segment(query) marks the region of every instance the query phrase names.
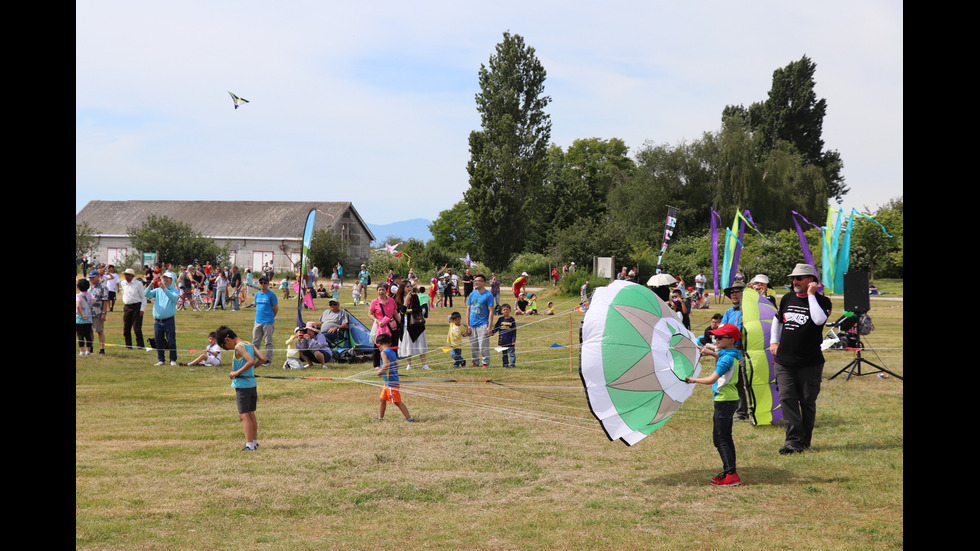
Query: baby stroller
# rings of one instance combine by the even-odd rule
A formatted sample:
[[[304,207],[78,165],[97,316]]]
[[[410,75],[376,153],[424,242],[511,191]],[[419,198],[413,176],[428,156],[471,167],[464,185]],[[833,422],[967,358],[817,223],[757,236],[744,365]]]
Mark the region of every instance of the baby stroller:
[[[821,350],[859,348],[860,336],[870,334],[874,327],[870,317],[865,313],[858,313],[846,312],[833,323],[827,325],[828,330],[821,345]]]

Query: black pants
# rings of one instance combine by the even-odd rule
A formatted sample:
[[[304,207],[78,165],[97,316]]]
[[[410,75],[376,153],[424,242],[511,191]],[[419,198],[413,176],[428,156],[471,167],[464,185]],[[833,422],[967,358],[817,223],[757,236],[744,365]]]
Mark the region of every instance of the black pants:
[[[732,435],[733,423],[733,415],[737,407],[738,401],[714,401],[713,428],[713,442],[721,458],[725,474],[731,474],[736,472],[736,454]]]
[[[124,305],[123,320],[123,329],[126,348],[132,348],[132,342],[131,331],[135,332],[137,345],[138,348],[145,348],[144,340],[142,330],[142,318],[140,310],[142,304],[138,303]]]
[[[785,444],[797,448],[806,449],[810,447],[815,420],[816,402],[821,387],[823,363],[810,366],[796,367],[785,367],[777,362],[775,366],[776,378],[786,434]]]
[[[91,323],[75,323],[76,333],[78,340],[79,349],[90,349],[93,345],[93,327]]]

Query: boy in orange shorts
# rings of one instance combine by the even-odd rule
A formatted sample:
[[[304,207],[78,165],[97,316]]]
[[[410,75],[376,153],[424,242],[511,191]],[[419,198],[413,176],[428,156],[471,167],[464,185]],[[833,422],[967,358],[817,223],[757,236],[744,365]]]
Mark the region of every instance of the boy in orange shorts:
[[[377,337],[376,343],[380,350],[381,364],[376,370],[378,376],[382,377],[384,383],[380,397],[379,415],[374,421],[383,421],[388,401],[396,405],[403,414],[407,422],[414,422],[406,406],[401,400],[399,390],[399,379],[397,361],[397,352],[391,349],[391,335],[383,334]]]

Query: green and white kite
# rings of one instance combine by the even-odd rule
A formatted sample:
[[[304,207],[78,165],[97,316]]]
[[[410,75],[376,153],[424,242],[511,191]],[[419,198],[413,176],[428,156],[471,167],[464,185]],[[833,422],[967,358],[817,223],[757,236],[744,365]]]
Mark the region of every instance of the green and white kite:
[[[610,440],[621,439],[628,445],[633,445],[663,425],[692,393],[695,386],[684,382],[685,377],[698,376],[700,354],[693,334],[685,328],[672,310],[650,290],[638,284],[617,280],[608,286],[599,288],[594,292],[582,325],[581,374],[591,411],[600,422]]]

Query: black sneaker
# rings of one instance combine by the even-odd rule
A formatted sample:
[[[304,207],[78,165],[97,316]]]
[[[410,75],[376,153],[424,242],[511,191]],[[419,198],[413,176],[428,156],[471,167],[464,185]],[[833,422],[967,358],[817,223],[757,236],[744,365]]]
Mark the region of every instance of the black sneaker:
[[[793,446],[787,444],[780,447],[778,451],[780,455],[788,455],[798,453],[802,453],[804,450],[801,448]]]

